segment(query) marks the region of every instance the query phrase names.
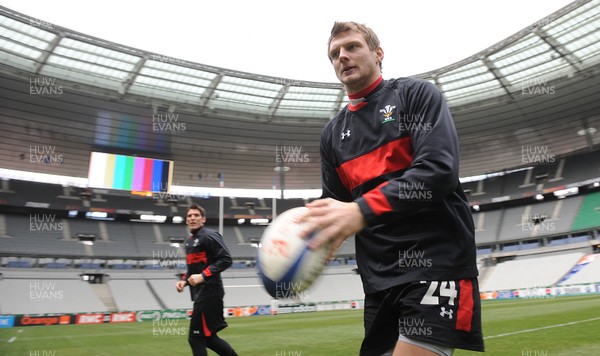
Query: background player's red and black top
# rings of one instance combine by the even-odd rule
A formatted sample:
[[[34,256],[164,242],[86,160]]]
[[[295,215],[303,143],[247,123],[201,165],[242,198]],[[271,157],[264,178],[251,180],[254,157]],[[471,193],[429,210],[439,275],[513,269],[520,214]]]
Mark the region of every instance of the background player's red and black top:
[[[219,296],[223,297],[224,293],[223,285],[220,273],[230,267],[232,263],[232,259],[229,251],[224,243],[222,236],[217,231],[204,227],[196,231],[186,240],[185,245],[187,268],[187,273],[182,276],[182,280],[187,282],[187,278],[193,274],[200,274],[204,277],[204,282],[195,286],[190,286],[191,297],[193,301],[197,301],[200,297]]]
[[[477,277],[477,273],[473,222],[470,208],[459,181],[459,151],[456,131],[451,114],[439,90],[427,81],[409,78],[386,80],[379,79],[368,88],[350,97],[351,103],[339,112],[323,129],[321,141],[323,196],[347,202],[356,200],[368,226],[356,234],[357,261],[366,294],[381,291],[403,283],[424,280],[453,280]],[[414,260],[402,262],[407,257]]]

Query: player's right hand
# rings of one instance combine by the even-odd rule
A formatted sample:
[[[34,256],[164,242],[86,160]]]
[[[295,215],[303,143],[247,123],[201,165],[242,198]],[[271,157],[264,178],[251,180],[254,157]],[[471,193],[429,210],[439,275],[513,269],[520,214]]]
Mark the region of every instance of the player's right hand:
[[[343,202],[328,198],[313,201],[306,205],[308,209],[306,213],[299,217],[298,223],[304,224],[304,230],[305,236],[312,231],[316,231],[315,235],[308,241],[308,247],[313,250],[319,248],[326,243],[331,242],[330,255],[340,246],[345,239],[359,231],[366,226],[364,218],[357,203],[353,202]]]
[[[176,289],[178,292],[182,292],[184,289],[186,285],[185,281],[177,281],[176,284]]]

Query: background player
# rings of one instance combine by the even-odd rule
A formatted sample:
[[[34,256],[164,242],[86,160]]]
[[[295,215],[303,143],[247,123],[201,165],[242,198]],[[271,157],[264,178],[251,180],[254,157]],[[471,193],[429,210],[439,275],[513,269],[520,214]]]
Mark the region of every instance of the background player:
[[[185,243],[187,273],[182,276],[182,280],[176,282],[176,288],[178,292],[182,292],[186,285],[190,286],[191,297],[194,302],[193,312],[190,323],[190,328],[188,341],[192,349],[194,356],[207,356],[207,347],[221,355],[233,356],[237,354],[227,342],[217,336],[217,332],[227,327],[223,313],[223,305],[224,289],[220,274],[232,265],[232,259],[222,237],[218,232],[204,227],[206,220],[206,210],[197,204],[191,204],[186,213],[186,223],[191,234]]]
[[[310,203],[307,215],[301,219],[307,231],[320,230],[310,242],[312,248],[317,248],[327,241],[333,241],[334,250],[349,236],[356,233],[356,249],[358,266],[365,293],[365,334],[360,355],[380,355],[393,350],[393,355],[452,355],[454,348],[483,351],[473,223],[469,205],[458,179],[459,155],[457,135],[450,112],[438,89],[427,81],[409,78],[383,80],[381,72],[384,52],[375,33],[368,27],[352,22],[335,22],[328,43],[328,56],[339,80],[345,85],[350,101],[323,129],[321,143],[323,198]]]

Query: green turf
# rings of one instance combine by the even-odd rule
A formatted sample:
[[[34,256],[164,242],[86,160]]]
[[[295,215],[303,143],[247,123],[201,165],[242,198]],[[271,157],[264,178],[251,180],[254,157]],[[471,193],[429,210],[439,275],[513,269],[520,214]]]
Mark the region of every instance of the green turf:
[[[580,296],[526,300],[483,301],[483,322],[487,354],[532,356],[545,355],[600,355],[600,295]],[[158,325],[151,322],[116,324],[24,327],[0,330],[0,355],[66,356],[71,355],[170,355],[191,355],[187,342],[188,320],[172,320]],[[335,355],[357,355],[362,335],[362,310],[349,310],[271,316],[232,318],[228,320],[230,327],[219,334],[232,344],[241,356],[264,355],[280,356]],[[465,351],[456,351],[455,356],[481,354]]]

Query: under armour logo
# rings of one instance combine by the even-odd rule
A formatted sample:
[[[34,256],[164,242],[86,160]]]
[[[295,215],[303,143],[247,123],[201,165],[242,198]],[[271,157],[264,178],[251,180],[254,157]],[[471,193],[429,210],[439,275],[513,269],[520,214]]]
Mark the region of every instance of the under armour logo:
[[[342,140],[346,139],[345,138],[350,136],[350,132],[351,132],[349,128],[346,132],[342,132],[341,137]]]
[[[447,312],[445,308],[446,307],[441,307],[440,317],[441,315],[442,317],[447,316],[450,318],[448,319],[453,319],[453,310],[451,309],[450,308]]]

